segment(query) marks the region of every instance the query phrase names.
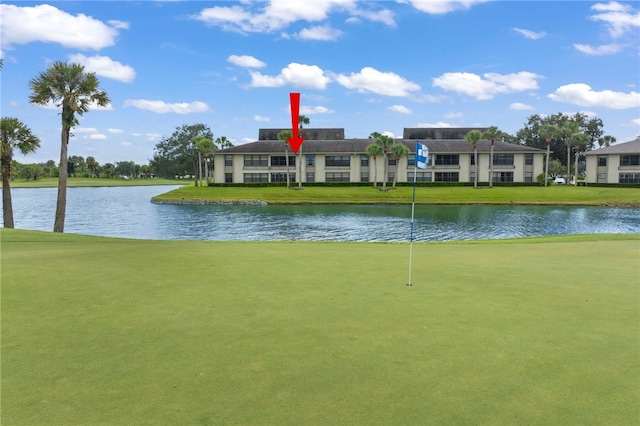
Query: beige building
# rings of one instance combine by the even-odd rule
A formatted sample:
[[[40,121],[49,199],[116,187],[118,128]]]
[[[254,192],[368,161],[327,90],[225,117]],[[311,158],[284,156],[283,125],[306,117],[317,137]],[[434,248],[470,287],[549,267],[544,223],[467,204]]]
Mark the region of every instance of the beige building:
[[[592,183],[627,184],[635,184],[640,183],[640,137],[632,141],[617,144],[585,153],[586,159],[586,183]]]
[[[428,169],[417,171],[416,180],[423,182],[474,182],[474,174],[478,171],[478,182],[489,182],[491,144],[489,140],[478,141],[478,167],[474,166],[473,146],[464,140],[464,135],[473,128],[406,128],[402,139],[394,140],[408,147],[410,154],[399,159],[388,158],[388,182],[392,181],[395,175],[398,182],[412,182],[414,178],[416,142],[420,142],[429,148]],[[291,182],[296,182],[300,174],[303,183],[316,182],[375,182],[382,182],[384,178],[384,159],[382,155],[374,159],[366,154],[366,147],[372,143],[373,139],[344,139],[344,129],[304,129],[305,140],[301,148],[302,162],[288,150]],[[285,142],[277,140],[277,134],[284,129],[260,129],[258,141],[218,151],[214,157],[215,183],[286,182]],[[493,182],[536,182],[536,177],[544,171],[544,150],[499,141],[495,141],[493,149]]]

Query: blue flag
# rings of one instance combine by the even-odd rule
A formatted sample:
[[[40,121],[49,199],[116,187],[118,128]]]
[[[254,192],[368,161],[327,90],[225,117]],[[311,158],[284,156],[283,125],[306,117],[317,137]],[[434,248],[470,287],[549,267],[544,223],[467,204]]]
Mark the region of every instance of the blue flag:
[[[420,169],[425,169],[427,168],[429,151],[427,146],[423,144],[419,143],[417,143],[416,156],[416,167]]]

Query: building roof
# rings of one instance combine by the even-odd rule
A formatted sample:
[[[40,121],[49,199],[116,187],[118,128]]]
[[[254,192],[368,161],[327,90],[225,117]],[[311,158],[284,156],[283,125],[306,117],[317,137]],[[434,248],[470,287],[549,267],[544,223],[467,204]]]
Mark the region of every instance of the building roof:
[[[634,140],[622,143],[615,144],[604,148],[598,149],[591,151],[585,153],[585,155],[600,155],[623,154],[640,154],[640,136]]]
[[[301,135],[305,137],[305,139],[320,140],[344,140],[345,138],[343,128],[304,128]],[[282,131],[291,131],[291,128],[276,128],[274,129],[259,129],[259,135],[258,140],[278,140],[277,135]]]
[[[479,130],[484,133],[487,129],[486,128],[470,127],[472,128],[405,128],[403,132],[403,139],[416,139],[420,140],[427,139],[463,139],[468,132],[472,130]]]
[[[315,140],[314,140],[304,140],[302,147],[303,154],[365,154],[367,145],[374,143],[372,139]],[[285,142],[278,140],[261,140],[221,150],[219,153],[230,154],[263,154],[284,153]],[[429,148],[430,153],[449,154],[473,153],[473,146],[463,139],[428,139],[418,141]],[[494,141],[494,153],[541,153],[545,150],[499,141]],[[479,153],[489,153],[491,144],[489,140],[479,140],[477,147]],[[397,139],[394,141],[403,143],[411,152],[415,152],[417,140]]]

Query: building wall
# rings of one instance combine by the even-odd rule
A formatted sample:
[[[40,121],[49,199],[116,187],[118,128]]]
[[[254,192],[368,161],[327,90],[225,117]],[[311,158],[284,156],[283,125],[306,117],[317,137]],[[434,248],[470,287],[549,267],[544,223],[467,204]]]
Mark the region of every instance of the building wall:
[[[314,172],[314,182],[321,183],[327,182],[327,173],[348,173],[350,182],[361,182],[361,173],[365,172],[369,175],[368,182],[374,182],[374,172],[377,176],[377,182],[382,183],[384,178],[384,156],[378,156],[375,160],[370,157],[368,166],[361,166],[361,154],[330,153],[314,154],[314,166],[307,166],[306,154],[302,152],[301,173],[298,164],[300,157],[296,156],[296,167],[290,166],[290,173],[296,173],[296,179],[301,175],[303,184],[307,181],[307,172]],[[225,155],[221,154],[216,155],[214,159],[214,174],[216,183],[225,182],[225,173],[232,173],[233,183],[244,183],[244,173],[267,173],[270,181],[271,173],[286,173],[286,166],[271,166],[271,156],[281,156],[285,154],[252,154],[256,155],[267,155],[267,167],[244,166],[244,156],[249,154],[233,154],[233,166],[225,166]],[[494,164],[493,173],[513,173],[513,182],[525,182],[528,174],[531,181],[535,182],[538,175],[544,172],[544,153],[533,153],[533,165],[525,165],[525,153],[513,153],[513,165],[504,165]],[[458,182],[473,182],[471,175],[477,168],[471,165],[472,153],[459,153],[459,165],[434,165],[434,152],[431,156],[431,163],[425,172],[431,172],[431,181],[435,181],[435,173],[444,172],[458,172]],[[387,165],[387,172],[396,174],[398,182],[408,182],[408,172],[414,173],[414,166],[408,166],[408,159],[404,155],[396,165]],[[486,153],[478,153],[478,182],[485,183],[489,181],[490,170],[489,165],[490,155]],[[350,160],[350,166],[326,166],[326,157],[331,155],[348,156]],[[617,179],[619,156],[612,156],[617,158],[617,163],[609,166],[609,174],[608,179]]]

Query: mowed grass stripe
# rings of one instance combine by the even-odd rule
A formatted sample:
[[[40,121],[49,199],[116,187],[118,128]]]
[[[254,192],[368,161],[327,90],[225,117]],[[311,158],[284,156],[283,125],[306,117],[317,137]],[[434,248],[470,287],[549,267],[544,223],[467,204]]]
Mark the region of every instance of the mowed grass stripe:
[[[640,416],[640,305],[640,235],[555,237],[500,241],[413,244],[413,287],[407,287],[408,244],[271,242],[140,241],[2,229],[2,424],[464,424],[630,424]]]

